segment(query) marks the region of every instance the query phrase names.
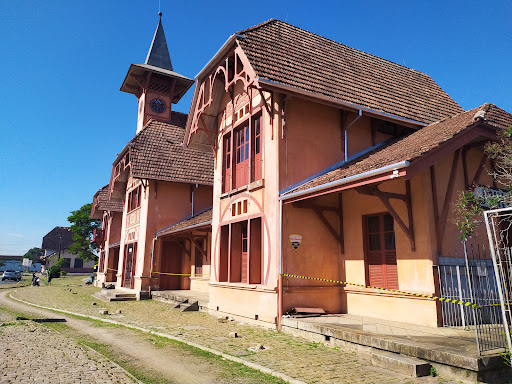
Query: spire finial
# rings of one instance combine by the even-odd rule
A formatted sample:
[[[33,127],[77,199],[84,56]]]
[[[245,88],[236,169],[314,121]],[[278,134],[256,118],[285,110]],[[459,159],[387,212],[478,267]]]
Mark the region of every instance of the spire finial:
[[[162,14],[162,12],[159,12],[158,14],[161,20]]]

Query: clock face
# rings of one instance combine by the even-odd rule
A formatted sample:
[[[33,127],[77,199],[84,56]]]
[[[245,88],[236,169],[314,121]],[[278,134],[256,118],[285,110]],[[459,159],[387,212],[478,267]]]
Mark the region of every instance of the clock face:
[[[166,107],[165,102],[159,99],[154,98],[156,99],[151,100],[151,110],[156,113],[158,114],[162,114],[165,111]]]

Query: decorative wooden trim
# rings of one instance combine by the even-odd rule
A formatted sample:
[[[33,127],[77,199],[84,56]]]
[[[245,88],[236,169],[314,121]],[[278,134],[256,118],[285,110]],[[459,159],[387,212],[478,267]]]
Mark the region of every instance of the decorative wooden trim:
[[[339,244],[343,254],[344,252],[343,225],[342,207],[333,207],[318,205],[314,203],[301,201],[301,202],[292,203],[294,207],[300,209],[310,209],[313,211]],[[340,232],[339,234],[329,221],[327,219],[323,213],[327,211],[337,213],[339,217],[340,223]],[[340,198],[340,205],[341,203],[341,196]]]
[[[378,186],[372,187],[361,187],[356,189],[357,193],[378,197],[403,231],[409,239],[412,251],[415,252],[415,241],[412,214],[412,209],[410,195],[410,186],[406,181],[406,194],[401,194],[385,192],[381,191]],[[406,204],[408,212],[408,227],[404,222],[396,210],[394,209],[389,201],[392,198],[402,200]]]
[[[468,175],[467,158],[467,151],[469,150],[468,146],[464,146],[462,149],[462,159],[464,178],[464,183],[466,191],[468,189],[469,189],[470,184],[469,183]]]
[[[473,178],[470,184],[466,186],[466,189],[472,186],[474,186],[478,183],[482,172],[485,167],[485,164],[488,158],[487,154],[484,152],[482,156],[481,160]]]
[[[444,234],[446,224],[449,211],[450,204],[452,199],[455,183],[455,179],[457,171],[457,167],[458,161],[460,157],[461,151],[460,147],[454,154],[448,184],[443,203],[443,206],[439,220],[438,235],[438,251],[441,252],[442,241]]]
[[[438,255],[440,255],[441,251],[439,237],[439,209],[437,195],[437,191],[435,173],[435,169],[434,165],[430,166],[431,188],[432,196],[433,200],[434,218],[436,241]]]
[[[342,194],[340,191],[339,196],[338,209],[339,221],[340,239],[340,243],[341,253],[343,254],[345,253],[344,244],[344,229],[343,208],[343,203]]]
[[[189,240],[195,245],[198,250],[199,248],[199,250],[203,257],[205,257],[207,260],[207,256],[205,252],[200,245],[200,244],[197,243],[195,238],[191,237],[189,237]]]
[[[420,158],[414,161],[407,169],[407,178],[411,180],[415,175],[448,156],[452,153],[461,148],[466,144],[477,138],[482,138],[487,140],[496,141],[497,138],[495,129],[490,128],[486,126],[477,125],[481,123],[476,123],[473,126],[468,128],[451,139],[425,154]]]

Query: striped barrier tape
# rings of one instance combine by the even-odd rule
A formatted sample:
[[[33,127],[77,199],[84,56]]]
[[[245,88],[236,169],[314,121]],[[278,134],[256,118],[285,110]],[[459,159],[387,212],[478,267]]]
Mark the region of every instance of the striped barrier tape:
[[[495,306],[499,306],[502,304],[492,304],[478,305],[474,303],[455,299],[450,299],[431,295],[416,293],[408,292],[399,290],[365,285],[363,284],[357,284],[353,283],[315,277],[303,276],[287,274],[283,273],[282,276],[287,277],[301,279],[321,281],[334,283],[342,285],[347,285],[380,290],[404,294],[436,300],[443,302],[467,306],[468,307],[479,308]]]
[[[205,276],[208,274],[188,274],[170,273],[165,273],[161,272],[151,271],[150,274],[159,274],[163,275],[178,276]]]

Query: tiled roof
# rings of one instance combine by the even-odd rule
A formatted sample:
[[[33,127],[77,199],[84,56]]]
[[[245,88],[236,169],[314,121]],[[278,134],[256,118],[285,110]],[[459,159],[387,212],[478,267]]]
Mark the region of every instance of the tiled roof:
[[[492,104],[485,104],[477,108],[464,112],[440,122],[429,125],[415,132],[404,138],[395,141],[370,153],[362,159],[358,159],[337,169],[324,174],[303,184],[299,187],[290,192],[300,191],[365,172],[403,161],[408,161],[412,162],[449,140],[476,122],[480,116],[483,122],[493,127],[502,129],[512,125],[512,115]]]
[[[183,127],[162,122],[151,120],[127,145],[130,152],[131,171],[133,177],[149,179],[209,185],[213,185],[213,153],[185,147],[182,144],[184,133]],[[186,119],[178,115],[174,115],[178,124],[183,124]]]
[[[157,236],[161,236],[179,231],[184,231],[191,227],[195,228],[203,224],[206,226],[211,223],[212,219],[212,208],[207,210],[199,213],[193,216],[187,218],[179,222],[161,230],[157,232]]]
[[[258,77],[313,93],[334,98],[349,103],[424,123],[431,123],[462,112],[462,108],[452,99],[427,75],[414,70],[349,47],[278,20],[272,19],[264,23],[239,32],[237,40],[247,56]]]
[[[95,198],[97,198],[97,207],[96,209],[100,211],[104,211],[123,212],[123,202],[119,199],[115,199],[109,200],[108,195],[108,190],[109,184],[103,187],[95,194]],[[94,205],[94,199],[93,202]]]
[[[63,249],[67,249],[73,242],[71,229],[68,227],[62,227],[58,226],[53,229],[43,237],[42,244],[42,249],[53,250]]]

